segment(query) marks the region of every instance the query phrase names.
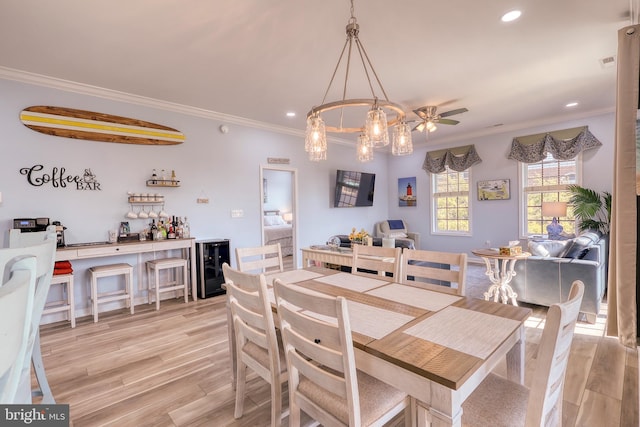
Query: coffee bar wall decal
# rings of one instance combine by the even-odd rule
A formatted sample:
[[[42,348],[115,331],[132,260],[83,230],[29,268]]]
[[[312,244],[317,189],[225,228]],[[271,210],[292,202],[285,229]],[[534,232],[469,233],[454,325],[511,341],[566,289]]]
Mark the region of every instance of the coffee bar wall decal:
[[[49,171],[45,171],[44,165],[38,164],[30,167],[25,167],[20,169],[20,174],[26,176],[27,182],[33,186],[40,187],[46,185],[50,185],[55,188],[72,188],[78,190],[101,190],[100,185],[96,178],[96,176],[89,168],[85,169],[83,173],[77,175],[69,174],[64,167],[54,167]]]

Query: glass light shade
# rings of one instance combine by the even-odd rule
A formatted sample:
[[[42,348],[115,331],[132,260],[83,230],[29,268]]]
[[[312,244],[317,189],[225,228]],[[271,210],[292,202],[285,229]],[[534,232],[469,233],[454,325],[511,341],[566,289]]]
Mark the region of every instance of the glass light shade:
[[[412,138],[411,133],[411,129],[409,125],[403,121],[398,124],[394,129],[393,137],[392,154],[395,155],[407,155],[413,152]]]
[[[368,138],[365,134],[361,134],[358,138],[357,148],[358,160],[361,162],[367,162],[373,160],[373,146]]]
[[[318,147],[324,145],[326,152],[326,136],[325,125],[323,119],[319,116],[315,115],[307,118],[307,124],[305,136],[305,151],[307,152],[316,151]]]
[[[324,144],[318,142],[313,145],[310,149],[309,154],[309,160],[313,161],[317,161],[326,160],[327,156],[327,150],[326,139]]]
[[[381,147],[389,145],[389,139],[386,114],[380,107],[374,105],[374,107],[368,112],[365,124],[365,133],[373,147]]]
[[[437,126],[431,121],[427,121],[426,126],[426,130],[429,132],[433,132],[437,130]]]

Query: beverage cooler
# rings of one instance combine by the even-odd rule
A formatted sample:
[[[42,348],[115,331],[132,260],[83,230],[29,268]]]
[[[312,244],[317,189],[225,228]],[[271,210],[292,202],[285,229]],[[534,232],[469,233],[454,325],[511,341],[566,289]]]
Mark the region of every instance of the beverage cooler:
[[[210,240],[196,240],[196,259],[198,292],[198,298],[206,298],[226,293],[222,287],[224,280],[222,266],[224,262],[230,263],[230,244],[228,239],[212,239]]]

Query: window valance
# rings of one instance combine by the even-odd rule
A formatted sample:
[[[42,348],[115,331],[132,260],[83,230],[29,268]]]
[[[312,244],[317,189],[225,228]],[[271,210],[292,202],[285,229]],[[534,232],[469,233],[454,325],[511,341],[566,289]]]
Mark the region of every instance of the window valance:
[[[535,163],[541,161],[546,157],[547,153],[551,153],[556,160],[567,160],[575,158],[581,151],[598,147],[603,144],[589,131],[587,126],[561,130],[550,132],[518,137],[513,139],[510,152],[508,158],[527,163]]]
[[[475,145],[468,145],[466,146],[456,147],[449,149],[438,150],[427,152],[423,165],[423,169],[431,173],[439,173],[444,172],[447,166],[454,171],[461,172],[482,161],[475,149]]]

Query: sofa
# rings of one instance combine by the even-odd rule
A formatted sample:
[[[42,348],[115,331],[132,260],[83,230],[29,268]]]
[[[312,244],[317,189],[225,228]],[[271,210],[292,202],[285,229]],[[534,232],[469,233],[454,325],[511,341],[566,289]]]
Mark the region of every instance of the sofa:
[[[406,223],[402,220],[384,220],[386,221],[381,221],[375,224],[374,229],[375,237],[382,238],[393,238],[397,241],[409,240],[415,249],[420,249],[420,234],[416,232],[410,232]]]
[[[586,320],[591,323],[595,323],[607,287],[608,261],[608,238],[596,231],[588,230],[571,239],[563,240],[529,241],[528,246],[532,256],[515,263],[515,275],[510,284],[517,296],[518,301],[545,306],[566,301],[573,281],[580,280],[584,283],[585,289],[580,311],[586,315]]]

